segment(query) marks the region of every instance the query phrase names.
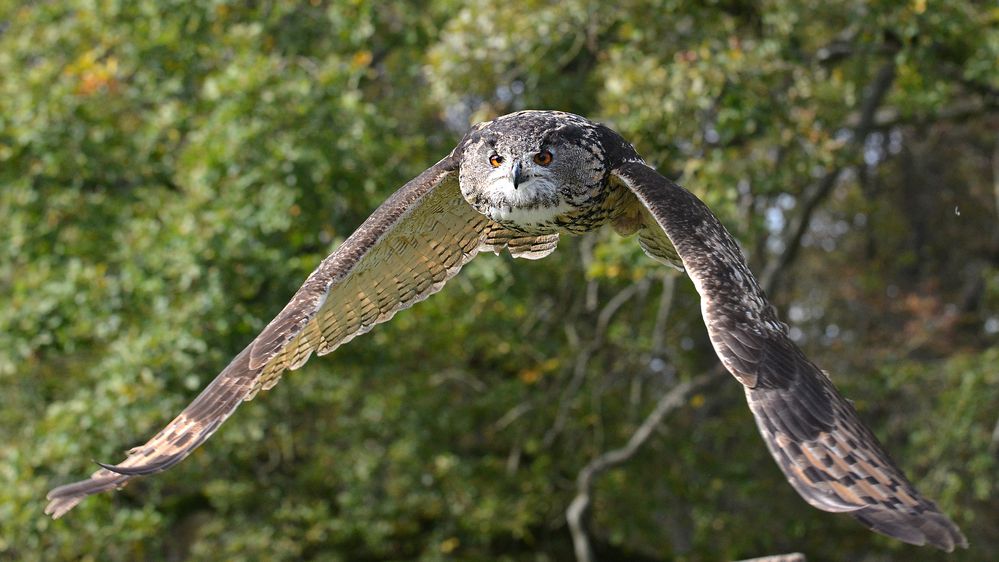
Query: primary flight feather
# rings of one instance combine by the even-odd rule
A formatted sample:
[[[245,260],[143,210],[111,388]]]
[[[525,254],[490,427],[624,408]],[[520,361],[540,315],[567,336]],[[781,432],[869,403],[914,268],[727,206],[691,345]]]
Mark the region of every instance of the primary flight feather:
[[[90,494],[121,487],[134,477],[162,471],[178,463],[212,435],[240,403],[275,385],[284,371],[299,368],[313,353],[324,355],[438,290],[480,251],[509,252],[514,256],[538,260],[554,251],[560,234],[581,234],[608,224],[623,235],[635,234],[648,256],[687,271],[701,297],[701,308],[711,342],[723,365],[742,384],[760,433],[789,482],[808,503],[822,510],[848,513],[870,529],[915,545],[929,544],[948,551],[968,545],[959,528],[930,501],[919,494],[823,372],[791,341],[731,236],[701,200],[647,166],[631,145],[611,129],[571,113],[527,110],[474,126],[450,154],[402,187],[386,201],[312,273],[281,312],[172,422],[116,465],[104,465],[88,479],[51,490],[46,513],[59,518]]]

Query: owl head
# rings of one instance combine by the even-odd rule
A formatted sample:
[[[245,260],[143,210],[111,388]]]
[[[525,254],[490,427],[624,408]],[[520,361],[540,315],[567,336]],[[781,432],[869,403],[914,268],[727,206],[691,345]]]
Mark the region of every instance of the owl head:
[[[461,192],[467,201],[479,212],[506,226],[526,232],[544,233],[557,231],[559,218],[584,208],[598,199],[613,163],[605,147],[623,145],[633,153],[633,149],[614,132],[603,126],[573,114],[548,111],[523,111],[476,125],[459,144],[460,157],[459,178]]]

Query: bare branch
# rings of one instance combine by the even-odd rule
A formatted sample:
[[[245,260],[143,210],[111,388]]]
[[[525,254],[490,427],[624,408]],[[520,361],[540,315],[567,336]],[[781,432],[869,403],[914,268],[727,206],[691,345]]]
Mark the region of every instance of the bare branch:
[[[996,454],[999,450],[999,420],[998,418],[996,424],[994,427],[991,437],[990,443],[988,449],[989,453]]]
[[[825,175],[810,193],[806,194],[799,214],[793,218],[787,230],[788,234],[782,253],[768,264],[761,276],[761,285],[766,293],[772,293],[782,272],[796,258],[803,237],[811,223],[812,216],[819,206],[832,192],[845,166],[836,166]],[[874,126],[877,112],[893,83],[896,75],[895,59],[890,59],[878,71],[867,90],[867,94],[861,105],[860,115],[857,124],[852,129],[851,142],[854,148],[861,148]]]
[[[717,376],[717,372],[703,374],[689,381],[679,384],[660,398],[655,407],[629,439],[625,446],[606,452],[589,462],[579,473],[577,480],[577,493],[566,511],[566,519],[572,535],[574,548],[577,559],[581,562],[590,562],[594,560],[592,548],[585,527],[585,517],[591,502],[592,491],[595,479],[604,472],[627,461],[635,455],[667,414],[684,404],[689,393]]]
[[[511,409],[498,420],[494,424],[495,429],[501,431],[525,414],[534,408],[534,404],[530,402],[521,402]]]
[[[804,554],[800,553],[790,553],[786,554],[771,555],[742,560],[738,562],[806,562],[806,558]]]
[[[649,347],[651,351],[645,358],[646,362],[654,372],[665,371],[666,363],[660,350],[664,349],[665,341],[666,327],[672,306],[675,286],[678,272],[663,270],[660,274],[662,288]],[[631,410],[629,418],[637,419],[638,415],[637,409],[640,404],[644,383],[643,376],[632,377],[629,401]],[[673,370],[667,371],[667,383],[671,383],[675,380]]]
[[[999,219],[999,142],[997,142],[994,147],[992,158],[993,188],[993,193],[995,202],[994,211]],[[999,229],[995,229],[995,234],[999,234]]]
[[[610,299],[597,316],[597,324],[595,332],[590,341],[579,349],[573,369],[573,376],[562,395],[553,425],[546,433],[543,439],[544,446],[550,446],[562,430],[567,419],[571,403],[581,387],[591,358],[594,352],[602,346],[606,329],[613,317],[625,303],[637,294],[643,286],[647,286],[650,281],[643,279],[627,286]]]
[[[664,271],[661,278],[662,286],[662,291],[653,329],[650,348],[654,351],[662,349],[664,345],[666,326],[672,306],[675,286],[678,273],[671,271]]]
[[[879,110],[871,126],[871,130],[886,130],[901,126],[925,126],[942,122],[951,122],[958,123],[993,114],[999,105],[995,102],[976,100],[963,100],[950,106],[937,109],[928,114],[908,115],[901,115],[897,108],[886,107]],[[860,121],[860,115],[856,114],[847,121],[850,126],[856,126]]]

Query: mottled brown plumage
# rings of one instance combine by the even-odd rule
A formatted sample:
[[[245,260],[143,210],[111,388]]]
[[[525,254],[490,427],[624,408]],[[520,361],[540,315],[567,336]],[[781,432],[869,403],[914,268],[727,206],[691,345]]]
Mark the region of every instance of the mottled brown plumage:
[[[119,465],[104,465],[87,480],[53,489],[46,512],[58,518],[90,494],[120,487],[133,477],[162,471],[179,462],[210,436],[240,403],[275,385],[284,371],[297,369],[314,353],[322,356],[440,289],[467,261],[484,249],[534,260],[554,251],[560,234],[580,234],[610,223],[622,235],[634,235],[651,258],[687,271],[702,298],[702,311],[712,344],[725,367],[742,383],[762,437],[792,486],[813,506],[828,511],[849,513],[871,529],[913,544],[930,544],[948,551],[968,544],[958,528],[912,486],[828,378],[792,342],[747,265],[735,241],[701,201],[644,164],[632,147],[612,130],[573,114],[528,110],[474,126],[451,154],[391,195],[339,248],[322,262],[278,315],[182,413],[144,445],[133,449]]]
[[[870,529],[915,545],[930,544],[947,551],[968,544],[960,530],[930,501],[919,494],[826,375],[806,357],[787,335],[787,326],[779,321],[733,239],[702,201],[640,162],[621,164],[614,177],[631,189],[654,221],[646,224],[651,228],[659,225],[670,239],[702,298],[702,311],[712,344],[725,367],[741,382],[761,435],[790,483],[809,504],[826,511],[848,513]]]

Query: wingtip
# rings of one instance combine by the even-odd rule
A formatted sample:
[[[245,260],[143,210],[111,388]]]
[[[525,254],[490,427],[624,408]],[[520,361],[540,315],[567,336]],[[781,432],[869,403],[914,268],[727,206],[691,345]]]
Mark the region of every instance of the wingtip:
[[[54,498],[48,497],[49,501],[44,510],[44,514],[49,516],[54,520],[61,518],[66,513],[78,504],[81,498]]]
[[[44,510],[45,514],[57,520],[89,496],[101,492],[122,488],[132,477],[111,471],[107,472],[102,470],[94,473],[87,479],[58,486],[49,491],[45,498],[50,500]],[[109,466],[97,463],[107,470]]]
[[[917,515],[900,512],[892,512],[867,508],[850,514],[860,522],[873,531],[916,546],[929,545],[946,552],[952,552],[958,547],[968,549],[969,542],[958,526],[942,513],[934,511],[927,511]]]
[[[946,517],[941,515],[939,521],[934,522],[935,524],[929,529],[925,530],[928,544],[946,552],[952,552],[957,548],[968,549],[969,543],[966,537],[956,525]]]
[[[58,519],[77,505],[84,499],[91,494],[106,489],[103,482],[97,482],[92,478],[82,481],[63,485],[55,488],[48,492],[46,497],[49,501],[44,510],[45,514],[50,516],[54,519]]]

